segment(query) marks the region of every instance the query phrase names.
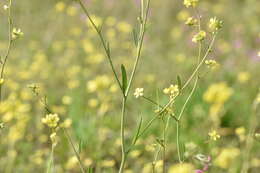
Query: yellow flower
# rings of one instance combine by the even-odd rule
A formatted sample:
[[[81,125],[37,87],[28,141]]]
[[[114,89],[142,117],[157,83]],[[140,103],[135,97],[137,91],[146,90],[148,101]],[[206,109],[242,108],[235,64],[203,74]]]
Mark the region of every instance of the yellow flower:
[[[208,134],[210,137],[210,139],[215,141],[220,138],[220,135],[214,130],[208,133]]]
[[[250,78],[250,73],[248,72],[239,72],[237,78],[240,83],[244,83],[248,81]]]
[[[193,7],[193,8],[197,6],[199,0],[184,0],[183,4],[184,2],[184,4],[187,8],[192,7]]]
[[[195,25],[197,23],[197,19],[193,18],[194,17],[190,17],[186,20],[185,24],[191,26]]]
[[[78,160],[76,156],[73,156],[69,158],[65,166],[66,169],[70,170],[76,168],[78,163]]]
[[[190,15],[188,11],[185,9],[186,10],[181,10],[177,15],[177,19],[180,21],[184,21],[188,19]]]
[[[205,63],[206,64],[208,68],[212,69],[216,69],[219,65],[215,60],[206,60]]]
[[[238,137],[239,137],[240,141],[244,141],[246,137],[245,135],[246,129],[243,127],[239,127],[235,129],[235,132]]]
[[[213,18],[211,18],[209,22],[209,29],[212,31],[217,31],[223,27],[223,21],[219,20],[215,17]]]
[[[166,88],[163,90],[164,94],[170,95],[171,100],[172,99],[178,95],[179,95],[179,86],[177,85],[170,85],[170,87],[168,88]]]
[[[53,132],[50,136],[51,141],[53,146],[55,147],[57,145],[58,141],[57,140],[57,136],[56,132]]]
[[[206,32],[202,30],[198,32],[198,33],[193,36],[192,41],[192,42],[196,43],[202,41],[206,38]]]
[[[194,170],[194,166],[192,164],[186,163],[179,163],[181,164],[177,164],[170,167],[168,173],[192,173]]]
[[[71,126],[72,122],[73,121],[69,118],[65,119],[61,124],[61,126],[65,128],[69,128]]]
[[[64,10],[66,6],[64,2],[61,1],[59,2],[55,5],[55,9],[57,12],[61,12],[64,11]]]
[[[88,167],[92,165],[93,164],[93,160],[90,158],[86,158],[84,161],[84,165]]]
[[[45,124],[50,127],[53,128],[57,127],[59,120],[60,120],[58,114],[48,114],[43,118],[42,119],[42,123]]]
[[[116,23],[116,19],[113,17],[109,16],[108,18],[107,16],[106,23],[108,26],[114,26]]]
[[[136,88],[134,94],[134,95],[136,98],[141,97],[144,95],[144,89],[142,88]]]
[[[4,79],[2,77],[0,80],[0,84],[1,86],[4,82]]]
[[[117,24],[117,28],[120,32],[125,33],[129,33],[133,30],[132,29],[131,25],[125,22],[121,22]]]
[[[227,86],[228,85],[224,82],[219,82],[221,83],[212,84],[207,90],[204,94],[203,97],[204,100],[209,103],[215,103],[222,104],[226,102],[230,97],[233,93],[233,89]]]
[[[68,6],[66,13],[67,11],[67,15],[71,16],[75,16],[77,14],[77,10],[74,6],[70,6],[69,8]]]
[[[104,167],[113,167],[115,165],[115,161],[113,160],[104,160],[101,162],[101,166]]]
[[[62,103],[66,105],[68,105],[72,103],[72,98],[69,96],[63,96],[62,99]]]
[[[224,148],[217,157],[215,161],[214,162],[215,165],[219,167],[224,169],[228,169],[237,156],[239,156],[240,152],[240,150],[236,148]]]
[[[25,34],[20,30],[22,29],[17,28],[19,29],[16,28],[13,28],[12,33],[12,40],[15,40],[23,36]]]

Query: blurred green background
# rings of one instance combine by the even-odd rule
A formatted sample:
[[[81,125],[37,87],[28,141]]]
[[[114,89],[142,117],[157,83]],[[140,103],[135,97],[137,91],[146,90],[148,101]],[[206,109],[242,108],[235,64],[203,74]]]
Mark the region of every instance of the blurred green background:
[[[86,17],[78,4],[70,0],[41,0],[13,0],[13,22],[15,27],[20,28],[24,33],[24,37],[16,41],[7,64],[5,82],[3,89],[3,100],[0,104],[0,121],[5,123],[5,128],[0,130],[0,172],[45,172],[51,149],[51,143],[49,139],[50,130],[41,123],[41,119],[46,113],[38,99],[27,86],[33,83],[40,86],[41,95],[45,95],[52,110],[60,115],[67,122],[69,133],[73,136],[74,142],[82,144],[81,156],[86,167],[93,167],[96,172],[116,172],[120,163],[120,94],[97,35],[91,27]],[[240,172],[246,143],[246,137],[250,128],[250,120],[256,116],[252,110],[254,100],[259,90],[260,62],[259,52],[260,48],[260,0],[200,0],[198,8],[202,17],[202,29],[207,30],[207,24],[210,18],[216,16],[224,22],[224,28],[219,32],[213,51],[208,57],[217,61],[221,65],[215,70],[209,70],[204,65],[200,71],[199,84],[184,113],[181,128],[181,142],[185,148],[185,167],[198,168],[202,166],[195,161],[194,156],[199,153],[211,156],[213,160],[209,172],[216,173],[235,173]],[[165,0],[161,1],[151,0],[151,8],[142,56],[133,88],[142,87],[146,96],[158,101],[162,105],[167,103],[168,97],[163,94],[163,89],[177,83],[176,78],[179,74],[183,81],[187,80],[196,66],[197,45],[190,41],[196,30],[185,25],[186,18],[195,14],[193,10],[185,8],[182,1]],[[135,52],[132,31],[137,25],[137,18],[139,14],[138,0],[89,0],[84,2],[98,25],[102,25],[102,30],[106,38],[110,42],[112,57],[119,74],[121,64],[125,65],[129,74],[133,65]],[[126,167],[126,173],[136,172],[151,173],[151,167],[157,147],[156,140],[162,136],[162,121],[158,119],[139,141],[137,146],[130,154]],[[146,123],[155,116],[156,107],[141,99],[134,98],[132,90],[127,109],[127,123],[126,138],[130,142],[141,116]],[[58,134],[59,141],[54,154],[55,172],[80,172],[76,158],[61,130]],[[167,133],[167,168],[170,173],[187,173],[179,169],[176,145],[176,123],[171,119]],[[2,56],[7,48],[8,23],[6,11],[2,7],[0,13],[0,52]],[[255,141],[250,159],[250,173],[257,173],[260,169],[260,160],[259,141]],[[174,111],[177,115],[192,88],[191,84],[183,95],[177,99],[174,105]],[[208,133],[215,128],[222,137],[217,141],[209,141]],[[210,36],[204,41],[203,52],[205,52]],[[161,172],[160,156],[156,172]],[[1,7],[8,1],[0,1]],[[215,102],[216,98],[220,98],[220,102]],[[255,132],[260,131],[259,125]]]

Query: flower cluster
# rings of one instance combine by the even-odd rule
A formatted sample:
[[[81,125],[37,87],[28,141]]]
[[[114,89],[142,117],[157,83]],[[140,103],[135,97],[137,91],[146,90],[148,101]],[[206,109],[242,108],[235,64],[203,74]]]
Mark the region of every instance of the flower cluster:
[[[212,69],[216,69],[219,65],[215,60],[206,60],[205,63],[206,64],[208,68]]]
[[[199,0],[184,0],[183,4],[188,8],[190,7],[194,7],[193,8],[197,6]]]
[[[240,150],[239,149],[234,147],[229,147],[231,148],[223,148],[220,152],[220,154],[219,154],[214,162],[215,165],[221,168],[226,169],[230,167],[230,166],[240,154]]]
[[[206,32],[202,30],[200,31],[196,34],[193,36],[192,41],[192,42],[197,43],[204,40],[206,37]]]
[[[25,34],[20,30],[22,29],[13,28],[12,33],[12,40],[15,40],[23,36]]]
[[[215,17],[213,18],[211,18],[209,22],[209,29],[213,32],[217,31],[223,27],[223,21],[220,20]]]
[[[208,133],[208,134],[210,138],[210,139],[215,141],[219,139],[220,137],[220,135],[214,130]]]
[[[198,20],[193,17],[191,17],[187,18],[187,20],[185,22],[186,25],[193,26],[197,24]]]
[[[56,132],[53,132],[50,136],[51,141],[53,146],[56,146],[58,142],[57,136]]]
[[[52,128],[56,128],[60,119],[58,115],[59,114],[48,114],[43,118],[42,119],[42,123],[47,125],[48,127]]]
[[[135,97],[138,98],[143,96],[144,94],[144,89],[142,88],[136,88],[134,94]]]
[[[179,95],[179,86],[177,85],[170,85],[167,89],[166,87],[163,91],[165,95],[166,94],[170,96],[170,99],[172,99]]]

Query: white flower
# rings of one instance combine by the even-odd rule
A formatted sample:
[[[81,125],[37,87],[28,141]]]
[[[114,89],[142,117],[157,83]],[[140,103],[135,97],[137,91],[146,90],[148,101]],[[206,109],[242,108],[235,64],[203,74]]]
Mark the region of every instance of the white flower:
[[[8,5],[4,5],[3,8],[5,10],[9,9],[9,6]]]
[[[136,88],[134,94],[134,95],[136,98],[141,97],[144,95],[143,91],[144,93],[144,89],[142,88]]]

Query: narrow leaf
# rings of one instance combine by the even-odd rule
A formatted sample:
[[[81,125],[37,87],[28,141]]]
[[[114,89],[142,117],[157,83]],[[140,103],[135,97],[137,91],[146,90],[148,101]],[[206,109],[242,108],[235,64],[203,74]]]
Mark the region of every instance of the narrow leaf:
[[[82,150],[82,143],[83,145],[81,138],[79,141],[79,145],[78,148],[79,146],[78,151],[80,154]]]
[[[137,33],[135,28],[133,31],[133,37],[135,46],[137,47],[138,43],[138,38]]]
[[[127,86],[127,75],[126,70],[123,64],[121,65],[122,79],[122,86],[124,94],[125,94],[125,93]]]
[[[88,173],[93,173],[93,168],[88,168]]]
[[[180,90],[182,88],[182,84],[181,79],[179,75],[177,75],[177,80],[179,88]]]
[[[142,125],[143,120],[141,116],[141,118],[139,122],[136,134],[133,141],[134,141],[134,143],[138,140],[140,132]]]

